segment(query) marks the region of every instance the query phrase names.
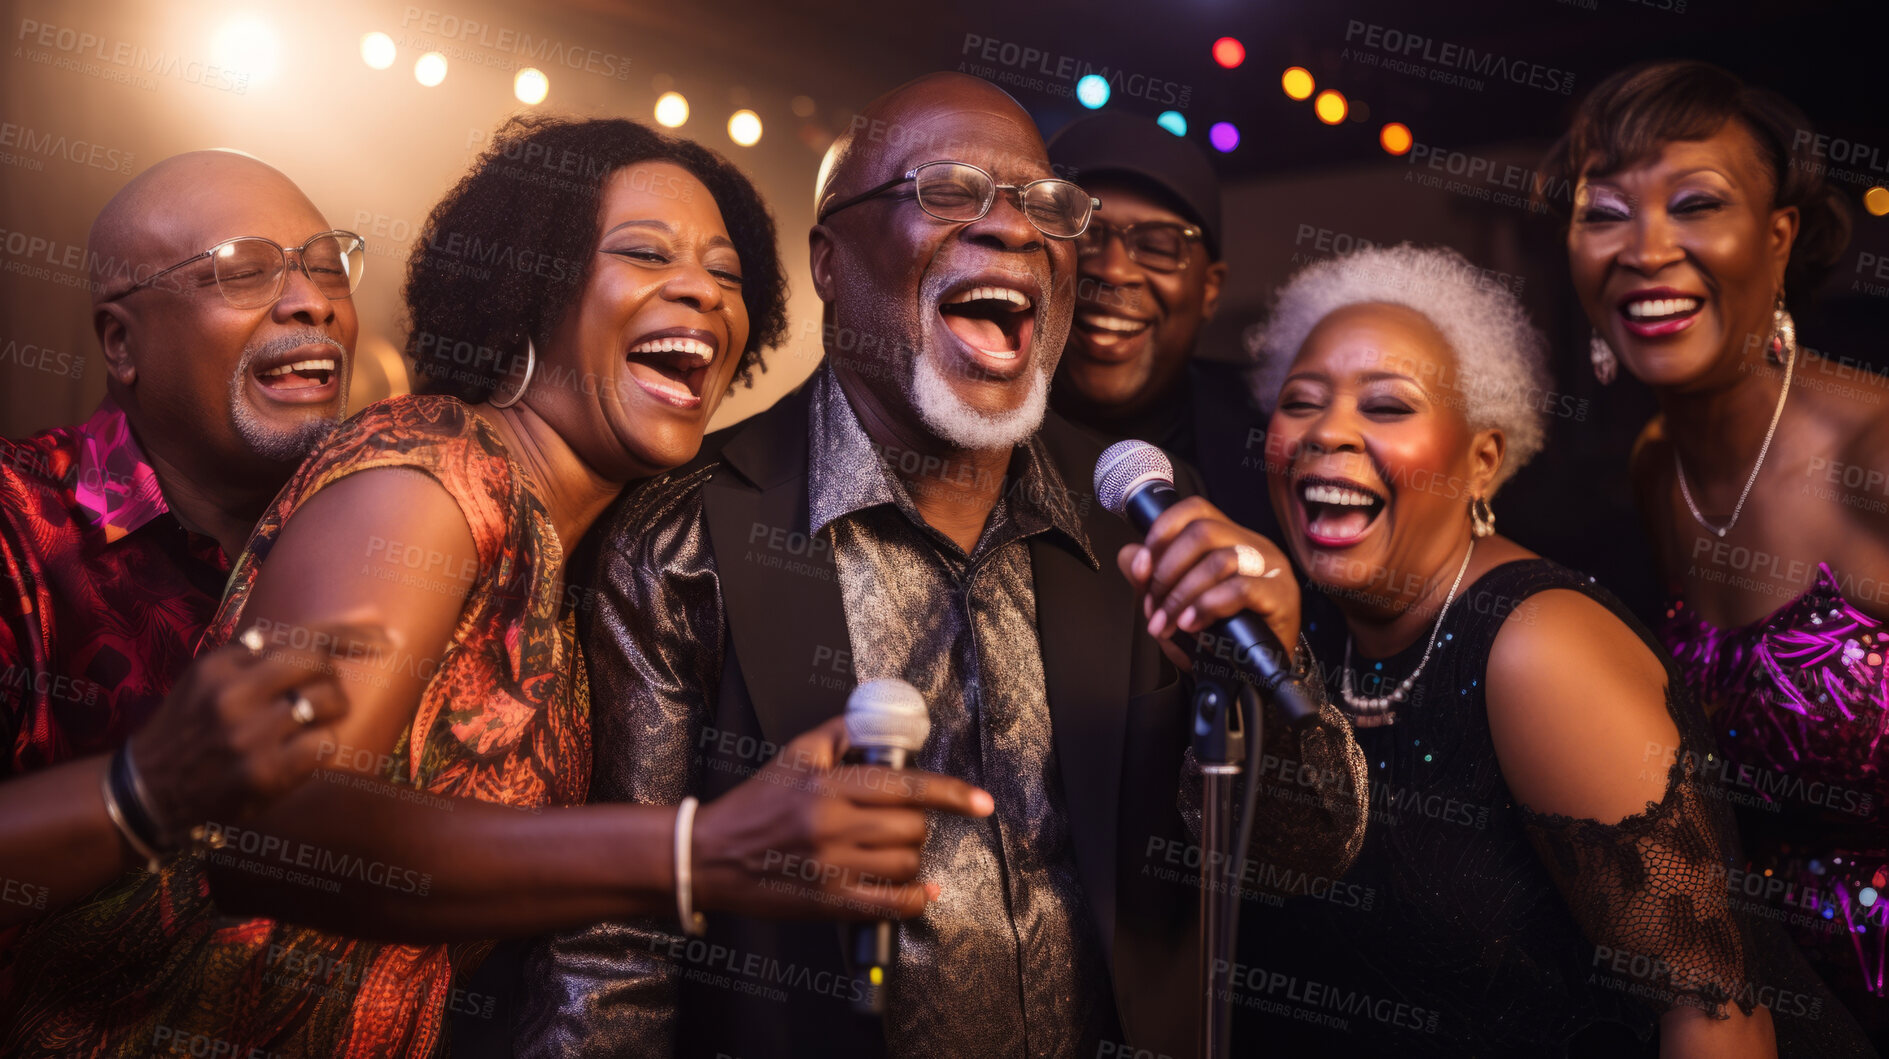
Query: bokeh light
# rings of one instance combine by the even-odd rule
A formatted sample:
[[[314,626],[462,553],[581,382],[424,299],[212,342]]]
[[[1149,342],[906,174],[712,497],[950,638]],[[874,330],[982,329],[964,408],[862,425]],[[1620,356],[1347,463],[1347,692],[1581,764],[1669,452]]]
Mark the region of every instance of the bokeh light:
[[[1229,153],[1237,147],[1240,141],[1240,135],[1238,130],[1233,124],[1226,122],[1214,123],[1209,132],[1209,139],[1212,145],[1219,151],[1223,153]]]
[[[735,143],[742,146],[752,146],[758,142],[762,135],[762,124],[757,114],[751,110],[741,109],[730,116],[728,123],[728,134]]]
[[[674,91],[666,91],[659,97],[654,109],[654,116],[658,123],[666,127],[675,128],[685,124],[689,116],[689,104],[683,95]]]
[[[389,35],[383,32],[375,31],[364,35],[361,42],[361,53],[363,61],[372,69],[381,70],[388,69],[395,62],[397,50],[395,43]]]
[[[1889,213],[1889,187],[1875,186],[1867,190],[1863,196],[1863,203],[1867,211],[1874,216],[1883,216]]]
[[[514,79],[514,94],[519,101],[528,105],[535,105],[544,101],[548,94],[549,86],[548,77],[541,71],[535,68],[526,67],[519,70]]]
[[[1414,142],[1411,131],[1403,123],[1393,122],[1384,125],[1380,131],[1380,144],[1387,153],[1401,156],[1410,150]]]
[[[212,63],[226,70],[247,74],[251,81],[266,81],[274,74],[278,55],[277,33],[268,22],[256,15],[239,15],[222,24],[213,37],[210,50]]]
[[[1345,119],[1348,107],[1347,102],[1343,94],[1333,89],[1326,89],[1318,94],[1314,102],[1314,110],[1320,121],[1330,125],[1339,124]]]
[[[1185,136],[1188,126],[1185,117],[1177,111],[1169,110],[1161,113],[1156,120],[1162,128],[1177,136]]]
[[[1292,67],[1283,72],[1281,81],[1285,94],[1291,99],[1301,101],[1311,97],[1315,87],[1315,82],[1309,71],[1302,67]]]
[[[1111,90],[1108,81],[1102,76],[1095,74],[1088,74],[1079,79],[1076,86],[1076,97],[1081,104],[1090,109],[1097,109],[1105,105],[1109,98]]]
[[[1234,37],[1222,37],[1215,41],[1212,48],[1213,59],[1223,68],[1232,69],[1241,65],[1245,59],[1246,51],[1242,43]]]
[[[422,86],[435,87],[442,83],[446,76],[448,65],[446,58],[440,52],[426,52],[416,61],[414,69],[416,79]]]

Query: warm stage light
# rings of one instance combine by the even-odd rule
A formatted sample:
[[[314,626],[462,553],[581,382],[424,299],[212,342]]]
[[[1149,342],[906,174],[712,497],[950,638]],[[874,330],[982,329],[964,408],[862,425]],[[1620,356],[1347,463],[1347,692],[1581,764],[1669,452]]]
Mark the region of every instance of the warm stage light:
[[[1311,96],[1315,87],[1315,82],[1309,71],[1301,67],[1291,67],[1282,74],[1282,86],[1287,96],[1294,100],[1303,101]]]
[[[442,83],[446,76],[448,64],[446,59],[440,52],[426,52],[415,62],[414,75],[419,83],[427,87],[434,87]]]
[[[753,146],[762,137],[762,124],[757,114],[750,110],[744,109],[735,112],[728,120],[728,134],[735,143],[742,146]]]
[[[210,59],[213,64],[227,70],[247,74],[251,82],[267,80],[274,74],[278,50],[277,36],[267,21],[255,15],[242,15],[225,22],[217,31],[212,41]]]
[[[1240,41],[1232,37],[1222,37],[1215,41],[1212,48],[1213,59],[1222,67],[1232,69],[1241,65],[1246,55],[1246,50]]]
[[[1168,110],[1161,113],[1156,120],[1159,125],[1167,131],[1177,136],[1185,136],[1188,128],[1185,117],[1177,111]]]
[[[1339,124],[1345,119],[1348,107],[1345,97],[1338,90],[1328,89],[1319,93],[1314,102],[1315,113],[1321,122],[1330,125]]]
[[[1889,188],[1881,186],[1873,186],[1863,194],[1863,203],[1867,212],[1874,216],[1883,216],[1889,213]]]
[[[388,69],[396,60],[396,46],[391,37],[383,32],[375,31],[364,35],[361,42],[361,54],[364,62],[371,68],[378,70]]]
[[[655,117],[658,123],[666,127],[675,128],[685,124],[689,116],[689,104],[684,96],[674,91],[667,91],[660,96],[655,107]]]
[[[1235,126],[1227,122],[1220,122],[1213,125],[1209,132],[1209,138],[1212,145],[1222,153],[1229,153],[1237,147],[1240,141],[1240,134]]]
[[[547,99],[549,86],[548,77],[541,71],[535,68],[526,67],[519,70],[514,80],[514,95],[520,102],[530,105],[535,105]]]
[[[1096,74],[1088,74],[1079,79],[1076,86],[1076,97],[1083,106],[1092,109],[1098,109],[1106,104],[1111,94],[1111,87],[1106,78]]]
[[[1400,156],[1406,154],[1414,143],[1411,131],[1402,123],[1392,122],[1383,126],[1380,132],[1380,144],[1387,153]]]

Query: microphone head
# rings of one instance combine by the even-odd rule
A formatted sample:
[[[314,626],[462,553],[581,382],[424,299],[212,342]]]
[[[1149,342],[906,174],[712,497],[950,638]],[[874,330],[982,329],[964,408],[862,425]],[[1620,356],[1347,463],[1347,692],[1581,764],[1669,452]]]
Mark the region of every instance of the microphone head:
[[[1153,483],[1173,485],[1173,468],[1167,456],[1156,446],[1137,440],[1125,440],[1111,445],[1098,459],[1094,474],[1094,484],[1098,500],[1105,509],[1119,516],[1123,514],[1128,498],[1142,486]]]
[[[929,734],[930,722],[927,706],[920,692],[910,683],[898,678],[883,678],[861,684],[852,691],[847,701],[844,725],[849,742],[854,747],[898,748],[915,755],[921,749]]]

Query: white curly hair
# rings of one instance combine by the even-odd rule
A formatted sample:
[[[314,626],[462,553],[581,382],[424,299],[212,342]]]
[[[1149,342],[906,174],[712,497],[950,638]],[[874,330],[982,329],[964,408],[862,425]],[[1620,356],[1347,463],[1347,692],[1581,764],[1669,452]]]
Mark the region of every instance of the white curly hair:
[[[1454,249],[1401,244],[1394,247],[1368,247],[1303,267],[1277,291],[1270,319],[1247,334],[1247,348],[1257,359],[1249,379],[1259,405],[1271,415],[1286,373],[1310,332],[1332,312],[1356,304],[1385,303],[1407,307],[1423,315],[1437,328],[1458,360],[1453,378],[1426,381],[1434,393],[1439,380],[1448,391],[1442,398],[1461,407],[1472,430],[1500,429],[1506,441],[1505,457],[1491,488],[1497,488],[1538,453],[1546,439],[1544,400],[1549,396],[1545,337],[1531,322],[1524,308],[1499,277],[1472,264]]]

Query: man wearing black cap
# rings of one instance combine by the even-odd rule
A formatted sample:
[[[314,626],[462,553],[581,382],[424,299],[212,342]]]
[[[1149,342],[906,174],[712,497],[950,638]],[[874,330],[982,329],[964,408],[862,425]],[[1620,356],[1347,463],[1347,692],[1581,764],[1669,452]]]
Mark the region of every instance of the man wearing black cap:
[[[1209,498],[1238,523],[1274,538],[1277,525],[1267,500],[1261,463],[1241,458],[1262,452],[1265,417],[1251,399],[1244,364],[1194,357],[1199,331],[1215,312],[1227,269],[1221,258],[1219,181],[1199,148],[1147,119],[1124,114],[1103,114],[1080,119],[1059,132],[1047,145],[1057,173],[1072,174],[1104,204],[1079,242],[1077,301],[1072,331],[1053,384],[1051,402],[1057,413],[1113,440],[1133,438],[1158,445],[1199,469]]]

